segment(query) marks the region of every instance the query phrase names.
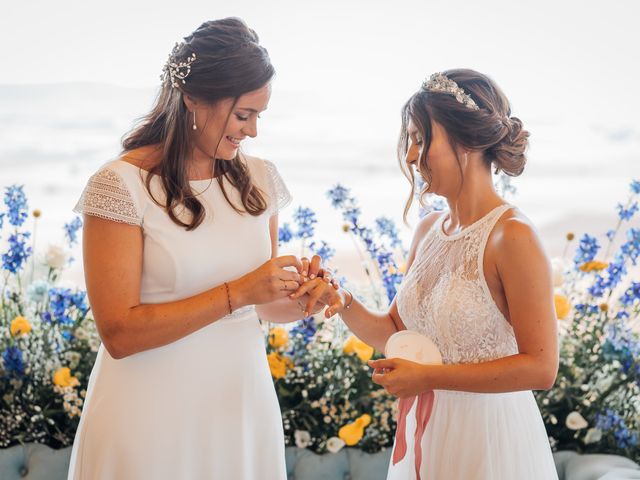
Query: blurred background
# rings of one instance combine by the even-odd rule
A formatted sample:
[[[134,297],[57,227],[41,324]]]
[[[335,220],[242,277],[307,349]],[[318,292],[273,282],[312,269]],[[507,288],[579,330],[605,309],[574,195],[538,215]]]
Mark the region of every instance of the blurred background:
[[[368,221],[383,215],[397,222],[407,243],[418,214],[414,211],[411,227],[402,224],[402,210],[410,187],[399,170],[395,152],[402,105],[430,73],[456,67],[474,68],[494,78],[511,100],[514,113],[531,133],[529,162],[523,176],[513,181],[518,193],[510,198],[534,221],[551,256],[562,255],[566,232],[603,234],[617,224],[616,203],[627,201],[629,181],[640,178],[640,94],[640,67],[637,57],[640,35],[637,23],[640,5],[636,0],[536,2],[462,0],[457,2],[349,0],[303,1],[163,2],[145,0],[92,3],[73,0],[61,3],[38,1],[4,3],[0,20],[1,75],[0,80],[0,186],[23,183],[32,208],[42,209],[36,251],[63,240],[62,224],[73,218],[72,209],[91,173],[119,154],[121,136],[149,109],[159,86],[159,75],[173,45],[205,20],[239,15],[258,32],[277,70],[270,107],[259,122],[259,137],[246,143],[245,151],[275,162],[294,196],[294,206],[311,207],[319,218],[317,237],[329,242],[337,251],[335,262],[346,274],[357,266],[358,258],[350,240],[342,232],[340,215],[332,209],[324,192],[338,182],[352,189]],[[82,281],[80,261],[66,272],[73,281]],[[281,214],[283,222],[294,211],[291,206]]]

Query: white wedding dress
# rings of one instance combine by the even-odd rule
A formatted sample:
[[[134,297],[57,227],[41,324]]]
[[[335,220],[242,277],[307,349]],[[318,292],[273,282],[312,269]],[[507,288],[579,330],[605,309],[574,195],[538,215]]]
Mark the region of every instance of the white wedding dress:
[[[426,394],[413,403],[408,411],[404,433],[400,438],[406,442],[406,451],[399,447],[397,439],[392,460],[388,472],[388,480],[545,480],[558,478],[543,421],[531,391],[490,394],[436,390],[430,397]],[[443,230],[444,214],[437,220],[418,247],[415,259],[403,282],[397,297],[399,316],[409,330],[415,330],[431,338],[439,348],[445,364],[464,364],[488,361],[518,353],[514,331],[494,302],[486,282],[483,269],[484,251],[490,234],[498,220],[512,206],[504,205],[493,210],[477,222],[454,235],[446,235]]]
[[[243,308],[171,344],[116,360],[101,346],[89,382],[88,394],[72,451],[69,480],[187,480],[212,479],[229,480],[286,479],[283,430],[280,411],[265,353],[264,339],[255,308]],[[272,255],[268,219],[291,198],[273,163],[249,157],[246,161],[254,181],[266,195],[269,205],[268,211],[259,216],[239,215],[226,201],[216,179],[189,182],[206,209],[206,218],[198,228],[189,232],[172,222],[163,208],[153,202],[144,185],[145,172],[121,159],[107,163],[89,181],[74,211],[142,227],[144,242],[140,303],[145,304],[169,302],[189,297],[241,276],[263,264]],[[242,207],[239,194],[225,179],[225,188],[235,205]],[[160,180],[156,175],[151,184],[156,198],[163,198]]]

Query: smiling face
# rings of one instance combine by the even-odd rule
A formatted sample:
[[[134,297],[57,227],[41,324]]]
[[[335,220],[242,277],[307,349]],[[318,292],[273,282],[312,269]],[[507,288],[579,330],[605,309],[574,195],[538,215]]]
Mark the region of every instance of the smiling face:
[[[257,121],[261,112],[267,109],[271,93],[271,85],[267,84],[262,87],[239,97],[236,102],[233,98],[224,99],[211,105],[189,98],[185,98],[185,103],[190,112],[190,121],[193,122],[195,111],[195,122],[197,129],[192,131],[193,139],[197,150],[208,157],[226,160],[231,160],[235,158],[243,140],[247,137],[253,138],[257,136]]]
[[[451,144],[444,128],[438,123],[431,119],[430,138],[429,144],[425,146],[425,133],[413,119],[409,118],[407,126],[408,147],[406,157],[406,162],[409,168],[415,168],[428,185],[428,192],[443,196],[449,196],[459,191],[462,185],[462,169],[454,148]],[[428,149],[425,154],[424,148]]]

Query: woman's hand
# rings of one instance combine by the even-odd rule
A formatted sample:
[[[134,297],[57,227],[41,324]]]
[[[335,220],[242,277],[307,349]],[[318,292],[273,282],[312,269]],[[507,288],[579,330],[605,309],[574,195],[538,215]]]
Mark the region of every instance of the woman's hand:
[[[271,259],[255,270],[234,281],[229,283],[230,294],[233,308],[236,309],[240,306],[249,305],[257,305],[271,302],[286,297],[297,290],[303,282],[301,261],[295,256],[290,255]],[[284,267],[295,267],[297,271],[288,270]]]
[[[308,280],[296,291],[288,296],[293,300],[299,300],[306,301],[306,305],[304,311],[305,316],[314,311],[316,304],[320,303],[329,307],[325,310],[325,317],[328,318],[342,311],[350,294],[343,290],[336,289],[333,282],[328,281],[324,278],[317,277],[312,280]]]
[[[318,255],[314,255],[310,261],[307,257],[301,257],[302,269],[301,275],[302,274],[304,281],[313,280],[316,278],[322,278],[327,282],[332,284],[336,290],[339,288],[338,282],[334,279],[330,270],[322,265],[322,258]]]
[[[374,370],[372,377],[373,382],[382,386],[391,395],[401,398],[412,397],[431,390],[428,373],[430,366],[420,364],[406,360],[397,358],[391,358],[372,361],[367,362]]]

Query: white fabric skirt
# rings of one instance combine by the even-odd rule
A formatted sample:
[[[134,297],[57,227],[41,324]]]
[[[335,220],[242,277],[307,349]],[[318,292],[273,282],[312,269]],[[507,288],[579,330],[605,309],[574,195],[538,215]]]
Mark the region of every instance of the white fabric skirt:
[[[484,394],[436,390],[432,411],[421,441],[422,459],[419,469],[421,480],[557,480],[557,475],[546,431],[538,408],[531,391],[494,394]],[[387,480],[417,480],[416,470],[414,437],[416,429],[416,401],[407,415],[406,434],[407,449],[404,458],[394,465],[392,457]]]
[[[265,354],[264,339],[255,311],[251,309],[220,320],[172,344],[115,361],[102,346],[90,379],[88,394],[73,448],[68,479],[77,480],[183,480],[217,479],[250,480],[265,479],[286,480],[284,437],[280,410]]]

